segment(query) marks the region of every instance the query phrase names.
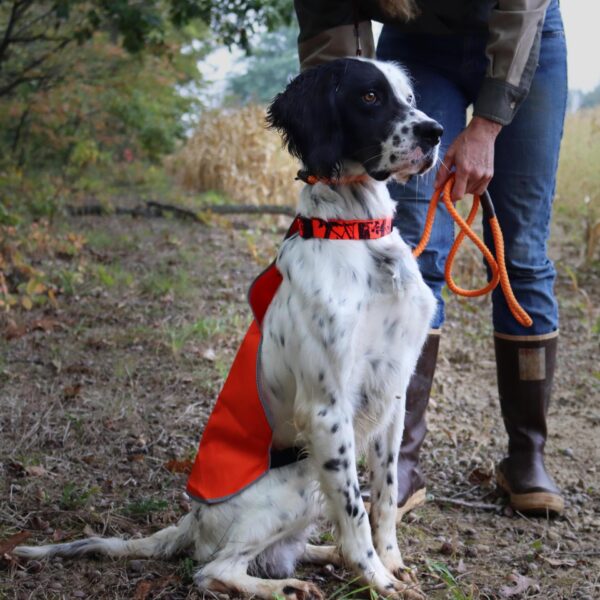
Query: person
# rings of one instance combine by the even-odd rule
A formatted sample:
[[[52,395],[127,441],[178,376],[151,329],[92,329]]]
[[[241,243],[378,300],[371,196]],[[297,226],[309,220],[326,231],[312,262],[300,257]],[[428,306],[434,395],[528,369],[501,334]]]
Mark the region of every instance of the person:
[[[445,127],[439,155],[444,157],[436,175],[413,179],[406,185],[390,184],[391,195],[397,202],[395,224],[406,241],[415,246],[421,235],[431,192],[445,181],[450,171],[456,173],[451,196],[455,201],[468,193],[490,192],[505,239],[507,271],[517,299],[534,321],[529,329],[516,323],[499,288],[492,295],[492,313],[500,406],[508,437],[508,453],[495,470],[498,483],[509,495],[512,507],[527,514],[559,514],[564,508],[563,496],[546,470],[543,457],[547,433],[547,416],[556,362],[558,331],[558,306],[553,290],[556,269],[546,254],[559,151],[567,99],[566,46],[558,0],[415,0],[378,1],[294,0],[300,28],[299,53],[302,70],[337,57],[356,55],[359,46],[363,56],[401,62],[413,79],[417,106]],[[454,236],[454,223],[444,207],[439,208],[429,246],[419,259],[420,271],[438,299],[437,313],[408,390],[405,429],[400,456],[398,517],[425,501],[425,481],[419,467],[419,453],[427,431],[425,418],[438,352],[440,330],[444,321],[444,264]],[[384,22],[376,52],[371,27],[371,19]],[[490,230],[484,222],[485,242],[493,248]],[[467,108],[472,105],[472,117],[467,125]]]

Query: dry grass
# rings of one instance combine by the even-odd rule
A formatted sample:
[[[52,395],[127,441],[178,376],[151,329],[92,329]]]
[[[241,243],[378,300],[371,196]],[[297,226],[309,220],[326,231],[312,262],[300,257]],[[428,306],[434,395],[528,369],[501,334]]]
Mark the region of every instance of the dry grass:
[[[600,107],[584,110],[568,116],[566,120],[559,167],[558,172],[557,195],[557,201],[562,204],[581,207],[587,204],[600,214]]]
[[[600,106],[569,115],[566,121],[558,173],[556,204],[558,208],[571,216],[583,216],[585,229],[582,242],[582,259],[589,264],[594,258],[600,245]]]
[[[279,135],[266,128],[264,106],[250,105],[242,108],[216,110],[207,113],[202,117],[199,127],[181,151],[167,160],[167,167],[186,188],[200,192],[213,190],[222,193],[233,201],[245,204],[296,204],[299,187],[294,181],[299,165],[282,147]]]

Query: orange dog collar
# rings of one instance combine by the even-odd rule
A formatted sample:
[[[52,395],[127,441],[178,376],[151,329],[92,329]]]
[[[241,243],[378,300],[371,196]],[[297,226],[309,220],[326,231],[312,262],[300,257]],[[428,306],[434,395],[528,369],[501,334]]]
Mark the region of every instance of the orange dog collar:
[[[298,232],[301,237],[307,239],[315,238],[337,240],[369,240],[381,238],[391,233],[393,228],[392,221],[392,217],[379,219],[361,220],[324,220],[317,218],[307,218],[298,216],[296,220],[298,224]]]

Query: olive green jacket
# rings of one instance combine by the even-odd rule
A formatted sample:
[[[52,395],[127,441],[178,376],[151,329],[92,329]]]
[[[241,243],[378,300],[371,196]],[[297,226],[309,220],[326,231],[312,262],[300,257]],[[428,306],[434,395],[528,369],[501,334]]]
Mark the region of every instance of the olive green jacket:
[[[550,0],[416,0],[416,10],[407,21],[406,0],[294,0],[300,28],[298,43],[301,69],[344,56],[355,56],[357,44],[354,23],[358,23],[362,56],[374,57],[375,52],[370,20],[396,25],[404,32],[440,35],[475,32],[487,32],[488,38],[486,53],[488,60],[487,72],[474,105],[474,114],[505,125],[511,122],[518,108],[527,95],[538,61],[543,20]]]

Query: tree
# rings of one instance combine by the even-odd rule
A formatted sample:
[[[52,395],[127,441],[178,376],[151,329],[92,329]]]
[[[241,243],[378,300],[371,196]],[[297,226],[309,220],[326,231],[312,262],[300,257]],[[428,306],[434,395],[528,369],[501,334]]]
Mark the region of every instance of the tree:
[[[119,153],[126,147],[138,157],[154,159],[172,150],[176,139],[183,135],[182,115],[197,110],[195,97],[182,97],[178,90],[184,85],[200,81],[195,62],[215,43],[247,45],[248,38],[258,28],[273,27],[292,18],[291,0],[229,0],[222,2],[215,0],[147,0],[141,3],[134,0],[13,0],[0,3],[0,163],[14,162],[21,166],[67,165],[86,156],[93,159]]]
[[[297,74],[299,68],[296,45],[298,30],[294,27],[285,27],[269,33],[265,33],[257,44],[251,56],[243,60],[248,65],[245,73],[231,77],[228,83],[228,90],[230,97],[243,104],[254,102],[268,102],[285,86],[291,77]]]
[[[249,36],[262,27],[271,29],[292,20],[291,0],[146,0],[140,3],[133,0],[13,0],[9,2],[0,2],[0,97],[10,94],[20,86],[29,83],[46,84],[61,75],[58,57],[66,48],[85,42],[98,32],[106,32],[128,52],[137,53],[143,50],[162,51],[170,28],[181,28],[193,21],[203,22],[223,44],[239,44],[247,50]]]

